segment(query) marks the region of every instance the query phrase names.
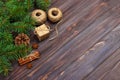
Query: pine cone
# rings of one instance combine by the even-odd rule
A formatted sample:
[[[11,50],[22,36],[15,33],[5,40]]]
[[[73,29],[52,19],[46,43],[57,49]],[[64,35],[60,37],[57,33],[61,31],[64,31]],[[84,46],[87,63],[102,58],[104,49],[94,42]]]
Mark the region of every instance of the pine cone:
[[[17,37],[16,35],[15,42],[16,45],[21,45],[22,44],[26,45],[26,46],[30,44],[30,39],[26,34],[22,33],[20,35],[19,33]]]

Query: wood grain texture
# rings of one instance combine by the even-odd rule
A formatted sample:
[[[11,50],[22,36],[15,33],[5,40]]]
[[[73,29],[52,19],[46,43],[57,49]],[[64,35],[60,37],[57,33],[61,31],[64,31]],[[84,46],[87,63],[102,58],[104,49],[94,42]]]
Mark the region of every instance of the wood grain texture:
[[[31,36],[31,40],[39,43],[39,48],[38,50],[42,53],[41,58],[37,60],[32,62],[34,68],[30,69],[31,70],[26,69],[26,65],[22,66],[17,66],[19,65],[15,62],[13,65],[13,71],[11,72],[10,73],[8,77],[4,77],[0,76],[0,80],[120,80],[120,54],[119,56],[120,50],[120,0],[52,0],[52,4],[51,7],[57,7],[61,9],[64,15],[62,23],[60,23],[59,28],[59,35],[55,40],[51,41],[47,40],[40,42],[39,42],[35,39],[33,35]],[[51,27],[52,28],[56,25],[49,22],[47,22]],[[55,32],[52,32],[50,36],[51,37],[55,35]]]

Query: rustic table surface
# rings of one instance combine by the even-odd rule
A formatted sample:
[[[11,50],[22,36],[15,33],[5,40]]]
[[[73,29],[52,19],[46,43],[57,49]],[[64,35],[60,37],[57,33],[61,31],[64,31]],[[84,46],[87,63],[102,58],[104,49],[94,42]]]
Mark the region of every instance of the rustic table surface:
[[[52,0],[52,4],[51,7],[57,7],[61,9],[64,15],[62,22],[60,23],[58,28],[59,32],[59,36],[54,40],[50,42],[47,38],[45,41],[39,42],[39,49],[38,49],[41,53],[41,58],[32,62],[34,68],[30,69],[26,69],[26,65],[20,67],[16,61],[13,66],[13,71],[11,72],[10,73],[8,77],[0,77],[0,80],[120,80],[120,0]],[[46,24],[50,24],[52,28],[56,25],[49,22],[49,23]],[[51,33],[50,37],[54,36],[55,35],[55,31]],[[33,41],[37,40],[35,39],[33,38]]]

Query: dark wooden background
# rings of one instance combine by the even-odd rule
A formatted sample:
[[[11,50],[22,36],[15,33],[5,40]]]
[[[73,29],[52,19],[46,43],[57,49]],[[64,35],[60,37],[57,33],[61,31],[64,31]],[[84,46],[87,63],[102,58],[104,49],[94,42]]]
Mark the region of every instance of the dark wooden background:
[[[0,80],[120,80],[120,0],[52,0],[52,4],[51,7],[57,7],[61,9],[64,15],[62,23],[59,26],[59,35],[56,39],[52,41],[46,40],[42,42],[39,42],[39,50],[41,53],[41,58],[32,62],[34,68],[30,69],[26,69],[26,65],[22,66],[19,66],[17,62],[13,65],[13,71],[11,72],[10,73],[8,77],[0,77]],[[51,37],[55,35],[55,32],[52,32],[50,36]],[[51,26],[52,29],[55,25],[49,23]]]

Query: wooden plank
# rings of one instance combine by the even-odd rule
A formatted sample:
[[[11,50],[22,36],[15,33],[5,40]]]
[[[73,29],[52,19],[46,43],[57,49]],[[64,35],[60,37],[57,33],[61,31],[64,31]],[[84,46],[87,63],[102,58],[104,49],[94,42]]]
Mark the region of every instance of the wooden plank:
[[[63,80],[71,80],[71,79],[75,80],[79,79],[81,80],[88,74],[89,74],[104,61],[107,57],[111,56],[111,55],[114,51],[120,47],[120,32],[119,34],[120,29],[118,30],[112,31],[110,34],[102,39],[91,48],[89,50],[85,52],[83,56],[79,57],[71,66],[64,70],[64,74],[62,76],[60,75],[59,77],[57,76],[58,79]],[[68,74],[69,73],[71,74]]]
[[[120,48],[117,50],[113,53],[112,52],[112,56],[111,56],[107,59],[103,62],[105,63],[103,63],[97,68],[89,75],[85,77],[85,80],[104,80],[102,79],[108,75],[112,75],[110,76],[112,77],[109,76],[108,79],[104,79],[107,80],[112,80],[110,79],[115,80],[120,80],[115,78],[120,78],[120,76],[117,75],[120,74],[120,73],[117,73],[118,70],[119,72],[120,68],[117,66],[119,65],[120,57]],[[117,71],[115,72],[112,71],[116,71],[115,70],[117,69]]]
[[[119,56],[119,61],[117,62],[113,68],[113,69],[109,72],[110,73],[105,76],[104,77],[102,80],[120,80],[120,58]]]

